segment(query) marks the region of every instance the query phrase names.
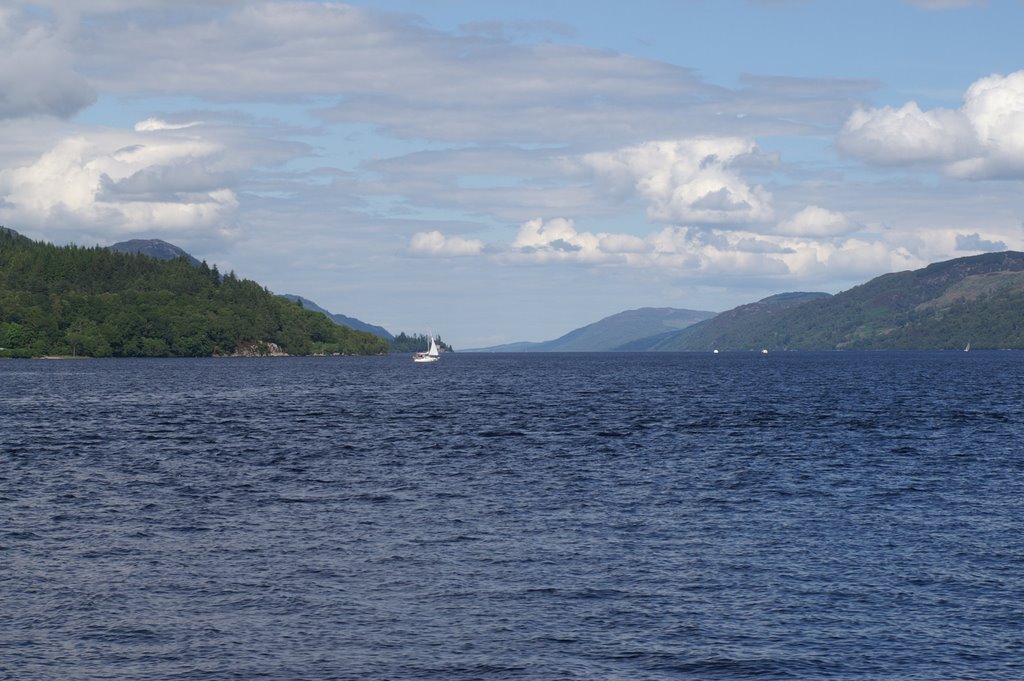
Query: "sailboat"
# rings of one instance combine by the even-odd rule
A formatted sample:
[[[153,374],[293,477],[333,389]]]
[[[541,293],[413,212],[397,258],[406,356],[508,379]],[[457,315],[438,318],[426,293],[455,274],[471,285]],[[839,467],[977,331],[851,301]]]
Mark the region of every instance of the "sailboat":
[[[429,349],[425,352],[416,352],[413,356],[413,361],[418,363],[437,362],[440,356],[440,351],[433,336],[431,334],[429,344]]]
[[[971,348],[971,344],[969,341],[964,349],[964,352],[969,352]]]

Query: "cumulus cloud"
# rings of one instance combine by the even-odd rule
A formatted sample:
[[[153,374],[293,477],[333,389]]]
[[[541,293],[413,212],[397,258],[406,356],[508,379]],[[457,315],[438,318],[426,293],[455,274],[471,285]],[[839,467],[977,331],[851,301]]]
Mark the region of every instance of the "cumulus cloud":
[[[861,109],[851,115],[839,134],[838,147],[846,153],[880,165],[937,164],[951,177],[973,179],[1024,177],[1024,70],[1005,75],[994,75],[975,81],[965,93],[962,106],[955,110],[939,108],[923,112],[914,101],[897,108]]]
[[[913,101],[899,108],[861,109],[852,113],[840,133],[840,148],[845,152],[884,165],[899,165],[918,162],[949,162],[975,149],[974,135],[969,122],[962,112],[941,109],[925,112]]]
[[[779,233],[794,236],[819,237],[831,237],[846,234],[857,228],[844,214],[812,205],[806,207],[778,225],[775,231]]]
[[[506,264],[559,264],[637,269],[658,272],[671,278],[698,282],[708,277],[729,281],[798,277],[806,281],[832,281],[845,278],[857,280],[883,272],[921,266],[927,263],[902,246],[879,238],[860,238],[830,234],[822,236],[783,234],[764,235],[735,229],[667,227],[642,235],[579,230],[574,220],[566,218],[535,219],[521,223],[513,241],[505,244],[474,242],[474,247],[458,254],[475,255]],[[443,256],[451,238],[438,231],[414,236],[420,254]],[[808,216],[823,216],[832,222],[845,220],[839,214],[813,207],[801,212]]]
[[[557,218],[546,221],[538,218],[522,223],[510,248],[513,253],[520,255],[526,255],[528,260],[537,262],[558,261],[600,262],[607,259],[607,255],[601,248],[601,235],[577,232],[573,219]]]
[[[62,117],[69,117],[95,100],[95,94],[91,86],[74,68],[75,61],[65,38],[56,26],[34,14],[22,13],[12,8],[0,7],[0,44],[4,45],[0,53],[0,120],[22,117],[44,115]]]
[[[457,236],[447,236],[438,230],[427,231],[414,234],[410,242],[410,249],[413,253],[425,255],[453,257],[475,255],[481,252],[484,246],[482,241],[462,238]]]
[[[486,255],[504,262],[533,263],[547,263],[554,262],[600,264],[631,264],[653,252],[657,246],[649,239],[628,234],[616,234],[596,233],[577,230],[573,220],[565,218],[535,218],[522,223],[511,243],[485,245],[482,241],[446,236],[437,230],[414,235],[410,245],[413,252],[425,255],[447,256],[456,255]]]
[[[183,135],[173,130],[136,132],[110,132],[66,137],[29,164],[0,171],[0,197],[5,203],[2,213],[11,224],[28,225],[58,231],[83,225],[96,227],[111,235],[156,230],[181,231],[224,230],[233,226],[239,203],[224,164],[220,160],[225,150],[221,143],[196,135]]]
[[[905,269],[910,262],[918,263],[905,248],[876,239],[838,238],[821,239],[783,235],[764,235],[734,230],[695,230],[669,226],[646,237],[655,248],[647,257],[634,259],[631,264],[643,267],[655,267],[679,277],[697,279],[713,276],[723,281],[740,281],[752,278],[798,278],[807,282],[843,279],[847,277],[855,279],[895,269]]]
[[[586,154],[582,162],[592,170],[598,179],[620,193],[634,193],[646,201],[648,218],[661,222],[683,222],[701,224],[734,224],[768,220],[772,215],[772,197],[763,187],[750,185],[731,167],[737,159],[753,153],[756,148],[752,141],[734,137],[720,138],[715,137],[647,142],[615,151]]]

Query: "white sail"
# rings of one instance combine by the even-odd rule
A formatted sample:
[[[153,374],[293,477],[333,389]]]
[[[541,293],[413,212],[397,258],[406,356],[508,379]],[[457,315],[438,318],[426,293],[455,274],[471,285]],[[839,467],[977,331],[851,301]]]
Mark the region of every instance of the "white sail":
[[[428,350],[424,352],[416,352],[413,356],[413,361],[418,363],[433,362],[439,361],[440,356],[440,352],[432,333],[429,337],[429,343]]]

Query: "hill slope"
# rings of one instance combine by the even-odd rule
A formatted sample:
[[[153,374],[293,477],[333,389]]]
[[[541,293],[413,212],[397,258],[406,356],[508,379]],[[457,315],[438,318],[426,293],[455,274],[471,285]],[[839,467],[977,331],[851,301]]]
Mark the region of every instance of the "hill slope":
[[[830,298],[830,294],[817,292],[792,292],[771,296],[756,302],[739,306],[680,331],[649,339],[639,349],[654,351],[733,349],[760,349],[764,347],[766,338],[772,338],[772,327],[778,315],[785,311],[812,301]]]
[[[179,247],[159,239],[134,239],[116,243],[108,247],[112,251],[129,254],[141,254],[159,260],[173,260],[179,258],[185,258],[191,264],[197,267],[201,265],[200,261]]]
[[[195,267],[199,267],[202,263],[188,252],[175,245],[159,239],[134,239],[116,243],[108,247],[111,250],[122,253],[145,255],[160,260],[173,260],[179,258],[184,258]],[[393,335],[382,327],[368,324],[359,320],[345,315],[332,313],[306,298],[292,294],[283,294],[282,297],[292,302],[300,301],[304,308],[322,313],[336,323],[356,330],[371,333],[389,341],[393,340]]]
[[[483,349],[478,351],[503,352],[592,352],[630,350],[630,344],[642,339],[677,331],[714,316],[713,312],[671,308],[641,308],[615,314],[583,327],[574,330],[554,340],[536,343],[515,343]]]
[[[922,269],[883,275],[835,296],[808,300],[768,315],[754,315],[731,326],[711,320],[704,329],[697,327],[675,338],[669,349],[703,351],[716,347],[723,350],[741,350],[762,347],[785,349],[962,349],[969,341],[974,348],[1024,348],[1024,253],[1009,251],[961,258],[933,264]],[[744,310],[740,307],[719,317]]]
[[[274,295],[255,282],[221,275],[204,264],[194,268],[186,259],[162,260],[99,248],[61,247],[33,242],[8,229],[0,232],[0,348],[4,356],[80,355],[101,356],[204,356],[240,352],[263,354],[273,343],[289,354],[331,353],[375,354],[387,351],[386,340],[337,325],[321,315]]]
[[[293,302],[299,301],[305,309],[315,311],[323,314],[336,323],[353,329],[374,334],[389,341],[394,340],[394,336],[383,327],[369,324],[358,319],[349,317],[341,314],[332,313],[306,298],[292,294],[284,294],[283,297]]]

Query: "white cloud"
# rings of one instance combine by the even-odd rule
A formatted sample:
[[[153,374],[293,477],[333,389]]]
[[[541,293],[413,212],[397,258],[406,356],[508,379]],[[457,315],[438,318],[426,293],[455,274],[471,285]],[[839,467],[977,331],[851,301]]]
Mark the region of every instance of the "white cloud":
[[[847,153],[881,165],[901,165],[917,163],[940,164],[947,175],[958,178],[972,179],[1024,177],[1024,70],[1005,75],[993,75],[976,81],[965,91],[962,108],[952,110],[940,108],[923,112],[916,103],[910,102],[899,108],[861,109],[851,115],[839,135],[839,148]]]
[[[546,221],[538,218],[523,223],[510,247],[512,261],[549,262],[553,261],[598,263],[608,261],[610,254],[602,250],[602,239],[605,235],[577,231],[573,219],[557,218]]]
[[[172,123],[156,118],[149,118],[134,125],[135,132],[149,132],[165,130],[179,130],[200,125],[196,122],[178,123]]]
[[[583,163],[614,190],[635,193],[648,202],[647,214],[650,219],[661,222],[681,222],[701,224],[735,224],[769,220],[772,215],[772,197],[763,187],[750,185],[729,166],[739,158],[753,153],[756,148],[752,141],[739,138],[699,138],[648,142],[611,152],[590,153],[583,157]]]
[[[925,112],[913,101],[899,108],[860,109],[851,114],[840,134],[839,146],[842,151],[882,165],[899,165],[920,162],[947,162],[962,156],[974,147],[973,132],[967,119],[960,111],[941,109]]]
[[[608,253],[623,254],[629,255],[646,253],[652,250],[653,246],[645,239],[629,234],[600,234],[598,244],[601,251]]]
[[[988,177],[1024,177],[1024,69],[1005,76],[993,75],[979,80],[971,85],[964,97],[963,111],[971,123],[981,149],[977,156],[963,159],[949,166],[948,171],[955,177],[979,178]]]
[[[719,282],[745,285],[754,279],[783,281],[796,278],[808,282],[867,278],[879,273],[924,265],[927,261],[914,255],[904,247],[883,237],[863,238],[843,237],[833,233],[818,235],[775,234],[767,235],[733,229],[667,227],[642,235],[580,231],[572,219],[562,218],[545,219],[536,218],[521,224],[513,241],[507,244],[486,244],[475,242],[473,248],[460,251],[459,255],[475,255],[506,264],[561,264],[635,269],[676,280],[698,282],[713,279]],[[425,255],[448,256],[452,238],[435,231],[416,235],[414,249]],[[817,218],[833,223],[846,222],[840,214],[814,207],[800,212],[809,217],[808,224],[818,224]]]
[[[768,236],[732,230],[690,230],[679,228],[666,228],[648,237],[656,246],[656,251],[646,262],[636,261],[638,266],[663,268],[676,277],[695,279],[712,278],[726,285],[742,285],[753,278],[767,278],[782,281],[802,280],[804,286],[819,282],[865,278],[881,272],[904,269],[911,257],[907,250],[881,240],[843,239],[821,239],[776,235]],[[780,283],[772,288],[779,289]]]
[[[775,231],[778,233],[793,236],[816,237],[831,237],[846,234],[857,228],[844,214],[812,205],[806,207],[778,225]]]
[[[485,245],[482,241],[447,237],[437,230],[414,235],[411,244],[412,251],[422,254],[443,256],[454,255],[486,255],[504,262],[529,263],[548,263],[553,262],[599,264],[631,264],[652,253],[656,247],[651,240],[628,234],[612,234],[578,231],[573,220],[565,218],[542,219],[537,218],[522,222],[512,243]]]
[[[159,231],[173,233],[230,229],[234,224],[239,203],[220,158],[225,150],[222,144],[198,135],[183,135],[175,131],[140,132],[105,131],[65,138],[29,164],[0,171],[0,196],[5,204],[1,213],[9,223],[61,232],[82,227],[90,227],[110,236],[130,233]]]
[[[483,248],[483,241],[468,239],[455,236],[446,236],[438,230],[427,231],[414,234],[410,242],[410,250],[417,254],[439,256],[467,256],[479,254]]]

